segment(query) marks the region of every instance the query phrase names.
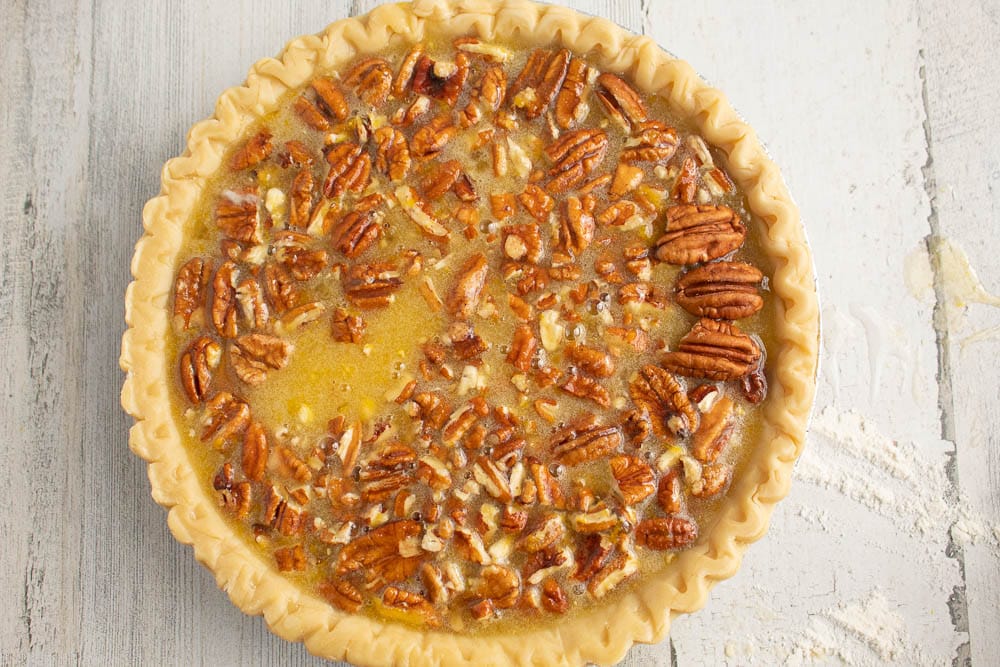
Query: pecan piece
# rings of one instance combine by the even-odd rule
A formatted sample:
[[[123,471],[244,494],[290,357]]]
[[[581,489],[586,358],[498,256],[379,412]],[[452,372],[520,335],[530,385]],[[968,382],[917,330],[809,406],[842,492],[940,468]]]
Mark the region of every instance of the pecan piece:
[[[273,263],[267,263],[263,270],[263,285],[265,294],[277,313],[281,314],[299,305],[300,295],[290,275],[280,265]]]
[[[329,198],[336,198],[348,191],[361,192],[367,187],[370,181],[371,161],[370,156],[357,144],[350,142],[335,145],[325,156],[330,168],[324,184],[324,195]]]
[[[671,198],[683,204],[691,204],[695,201],[700,174],[695,160],[689,156],[683,161],[671,191]]]
[[[382,602],[387,607],[402,611],[407,618],[411,618],[429,627],[439,627],[442,622],[438,612],[429,601],[419,594],[392,586],[388,586],[383,593]]]
[[[598,381],[575,373],[570,373],[568,378],[564,383],[560,385],[560,389],[569,394],[577,397],[591,400],[603,407],[608,407],[610,404],[610,395],[606,388],[601,385]]]
[[[698,428],[698,413],[677,380],[667,371],[655,365],[645,365],[629,383],[629,394],[636,406],[647,414],[654,432],[661,437],[666,437],[668,433],[684,438]]]
[[[545,609],[551,612],[561,614],[566,612],[569,606],[569,602],[565,592],[554,579],[545,579],[542,585],[542,604]]]
[[[575,57],[570,60],[564,81],[555,102],[555,119],[560,128],[569,129],[584,120],[589,112],[589,107],[583,97],[589,70],[586,60]]]
[[[522,372],[527,372],[531,370],[531,365],[538,347],[538,342],[531,327],[526,324],[521,324],[515,331],[510,349],[506,357],[506,361]]]
[[[213,281],[213,297],[211,309],[211,315],[213,324],[220,335],[225,338],[233,338],[237,335],[236,306],[236,295],[237,265],[231,261],[227,261],[220,266]]]
[[[353,209],[335,223],[331,231],[331,237],[334,247],[348,258],[353,259],[358,257],[376,242],[382,236],[384,213],[380,207],[384,199],[381,194],[372,194],[356,203]]]
[[[215,212],[216,225],[225,236],[241,242],[256,244],[261,242],[258,220],[259,194],[256,185],[236,190],[224,190],[216,205]]]
[[[271,153],[273,148],[271,140],[273,135],[267,128],[262,128],[257,134],[252,137],[239,149],[232,156],[230,163],[231,171],[239,171],[253,167],[267,158]]]
[[[409,148],[405,136],[402,132],[390,126],[380,128],[373,133],[376,144],[376,157],[375,166],[378,171],[388,176],[391,181],[401,181],[407,176],[412,162]]]
[[[618,426],[603,425],[595,414],[582,414],[574,419],[569,425],[553,434],[550,441],[553,453],[559,462],[565,465],[575,465],[598,459],[619,450],[623,444],[623,437]]]
[[[342,575],[360,570],[364,572],[369,581],[389,583],[404,581],[415,574],[423,557],[417,548],[414,555],[406,548],[408,541],[418,539],[421,532],[420,524],[413,520],[402,520],[387,523],[355,538],[342,549],[338,557],[336,568],[337,574]]]
[[[528,553],[535,553],[551,547],[562,539],[565,534],[565,525],[562,517],[553,513],[542,516],[534,527],[518,541],[518,548]]]
[[[196,256],[184,264],[178,272],[175,283],[174,296],[174,321],[177,327],[184,330],[201,325],[203,318],[203,307],[205,303],[208,283],[211,276],[212,262]]]
[[[452,290],[446,303],[448,311],[454,316],[461,319],[468,319],[476,309],[485,283],[488,271],[487,259],[483,253],[475,253],[465,262],[460,271],[459,277]]]
[[[611,553],[611,545],[607,538],[597,534],[589,534],[581,536],[575,555],[576,568],[572,578],[580,581],[589,581],[606,563]]]
[[[716,401],[712,408],[703,414],[701,425],[692,437],[691,452],[696,459],[704,463],[712,462],[716,460],[726,446],[733,427],[733,411],[735,406],[732,400],[724,396]]]
[[[387,99],[392,85],[393,76],[389,64],[382,58],[369,57],[358,61],[344,78],[344,85],[354,89],[358,97],[367,104],[376,108],[380,107]]]
[[[470,179],[464,172],[460,163],[456,159],[440,163],[436,163],[428,176],[424,181],[422,188],[427,199],[432,200],[438,199],[450,191],[454,191],[457,196],[464,201],[472,201],[476,199],[475,189]]]
[[[412,79],[412,88],[416,93],[441,100],[450,107],[454,105],[461,93],[468,75],[469,69],[468,57],[463,52],[457,52],[454,63],[443,61],[435,61],[429,56],[425,54],[420,56],[415,63]]]
[[[333,315],[333,336],[335,341],[342,342],[356,343],[360,342],[366,328],[366,324],[360,316],[352,315],[344,308],[335,308]]]
[[[518,225],[507,225],[502,228],[503,246],[504,254],[511,259],[517,261],[525,261],[536,265],[542,258],[544,250],[540,227],[536,224],[520,224]]]
[[[611,458],[609,462],[612,474],[617,482],[618,488],[623,500],[626,505],[634,505],[646,499],[656,491],[653,472],[650,466],[635,456],[629,455],[620,455]]]
[[[601,569],[597,571],[588,583],[588,591],[596,598],[601,598],[634,574],[638,568],[637,560],[632,553],[618,553],[605,564]]]
[[[732,324],[702,318],[681,340],[676,351],[666,353],[663,358],[663,366],[672,372],[683,376],[725,381],[739,379],[750,373],[761,358],[761,352],[756,342]]]
[[[222,443],[230,438],[243,432],[250,423],[250,409],[247,403],[226,392],[218,392],[206,404],[206,410],[207,418],[200,435],[201,440],[207,442]]]
[[[338,608],[351,613],[355,613],[361,608],[363,601],[362,594],[348,581],[340,579],[321,582],[317,588],[322,597]]]
[[[575,256],[583,253],[593,240],[595,225],[593,213],[597,201],[591,196],[586,196],[581,199],[570,195],[566,200],[565,214],[560,221],[559,242],[559,247],[569,254]]]
[[[300,510],[290,505],[288,501],[282,497],[275,487],[271,486],[268,491],[262,520],[272,528],[287,536],[298,534],[303,527],[302,514]]]
[[[549,214],[554,210],[555,202],[543,189],[533,184],[527,184],[524,191],[518,197],[518,199],[526,210],[535,218],[541,222],[545,222],[548,218]]]
[[[757,366],[748,374],[741,379],[741,392],[746,400],[753,405],[757,405],[763,401],[767,393],[767,380],[764,372],[762,363],[758,362]]]
[[[641,521],[636,528],[636,544],[654,550],[665,550],[683,548],[695,540],[698,534],[697,524],[687,518],[674,516],[665,518],[652,518]]]
[[[747,230],[737,213],[725,206],[684,204],[669,207],[666,212],[666,231],[656,242],[656,259],[672,264],[692,264],[705,262],[719,258],[739,248],[744,241]]]
[[[675,466],[666,472],[661,478],[658,485],[657,494],[657,500],[664,512],[671,515],[680,513],[683,508],[683,488],[680,473],[680,468]]]
[[[277,569],[282,572],[293,571],[304,571],[306,566],[306,557],[305,552],[301,544],[274,550],[274,553]]]
[[[305,144],[297,140],[290,140],[285,143],[285,152],[278,156],[279,165],[286,168],[292,166],[301,167],[311,166],[314,161],[313,155]]]
[[[244,382],[251,385],[258,385],[266,381],[268,370],[279,370],[287,365],[293,348],[291,344],[285,340],[269,334],[257,333],[241,336],[237,338],[230,350],[230,361],[237,376]]]
[[[499,109],[505,99],[507,84],[507,78],[503,68],[499,66],[491,66],[484,73],[477,87],[474,91],[467,106],[462,110],[460,119],[464,127],[468,127],[477,123],[482,119],[482,106],[494,113]]]
[[[508,94],[513,107],[523,109],[525,117],[529,120],[536,118],[547,110],[561,87],[568,71],[571,55],[567,49],[562,49],[556,52],[536,49],[530,56],[523,70],[514,81]]]
[[[318,275],[326,266],[328,262],[328,255],[327,251],[320,249],[311,250],[307,247],[314,241],[312,237],[304,233],[291,230],[284,230],[276,234],[273,245],[276,250],[275,255],[276,260],[287,269],[294,279],[300,281],[306,281]]]
[[[242,467],[244,475],[251,481],[262,481],[267,464],[269,448],[266,435],[263,426],[257,422],[252,422],[245,433],[242,452]]]
[[[362,485],[362,500],[367,503],[380,502],[384,501],[397,491],[411,482],[412,476],[411,471],[416,465],[416,452],[410,447],[398,442],[386,444],[375,457],[362,467],[359,476],[359,480]]]
[[[392,95],[399,99],[404,99],[409,89],[417,63],[424,54],[424,45],[421,43],[416,43],[402,61],[400,68],[393,81],[392,88]]]
[[[429,159],[437,156],[458,131],[458,127],[453,124],[450,114],[442,113],[415,132],[411,140],[410,150],[412,155],[419,159]]]
[[[506,609],[514,606],[520,598],[521,592],[521,580],[519,574],[511,568],[503,565],[492,564],[484,567],[480,574],[480,580],[473,593],[484,600],[490,600],[496,609]]]
[[[293,108],[302,120],[302,121],[314,129],[323,132],[330,130],[330,123],[318,106],[308,99],[305,95],[301,95],[296,101]]]
[[[742,262],[717,262],[707,264],[684,273],[677,281],[675,287],[676,301],[680,306],[693,315],[715,319],[735,320],[747,317],[759,311],[763,306],[763,300],[757,289],[764,276],[756,267]]]
[[[180,358],[180,373],[183,387],[189,399],[194,403],[199,403],[205,400],[212,381],[212,370],[218,367],[221,356],[221,348],[218,343],[205,336],[201,336],[192,342]]]
[[[394,265],[385,263],[352,265],[344,274],[343,281],[345,295],[350,302],[361,309],[372,309],[386,306],[394,300],[396,291],[402,286],[402,281]]]
[[[648,112],[639,94],[620,78],[610,73],[604,73],[597,77],[598,88],[596,92],[598,98],[604,106],[609,116],[624,127],[628,128],[636,124],[644,122],[648,119]]]
[[[313,207],[313,194],[315,187],[315,180],[311,169],[305,168],[299,171],[292,183],[290,194],[291,206],[290,204],[289,226],[296,229],[305,229],[309,224]]]
[[[706,498],[714,496],[722,492],[729,483],[731,476],[731,469],[727,466],[717,463],[703,466],[700,477],[690,485],[690,491],[692,496],[699,498]]]
[[[595,347],[574,342],[567,345],[566,352],[569,359],[578,367],[585,372],[600,378],[610,377],[614,373],[615,365],[611,355]]]
[[[338,84],[332,79],[328,77],[318,77],[311,82],[311,86],[316,94],[319,108],[328,116],[339,122],[346,120],[350,112],[346,99]]]
[[[676,130],[659,121],[653,120],[636,124],[634,131],[634,136],[627,141],[620,157],[621,162],[628,164],[642,162],[661,164],[668,162],[675,152],[679,142]]]
[[[581,129],[568,132],[545,148],[545,153],[553,163],[548,175],[552,178],[547,187],[550,192],[559,193],[572,189],[581,183],[604,159],[608,145],[607,133],[599,129]]]

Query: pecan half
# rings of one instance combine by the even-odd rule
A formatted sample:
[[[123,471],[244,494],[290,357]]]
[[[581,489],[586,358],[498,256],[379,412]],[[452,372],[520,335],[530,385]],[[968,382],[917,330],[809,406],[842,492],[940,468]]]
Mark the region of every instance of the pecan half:
[[[417,63],[421,58],[425,51],[423,43],[416,43],[400,64],[400,68],[393,81],[392,88],[392,95],[401,100],[407,96]]]
[[[277,569],[282,572],[293,571],[304,571],[306,566],[306,558],[305,551],[300,543],[294,546],[277,549],[274,552]]]
[[[555,200],[551,197],[541,188],[533,184],[527,184],[523,192],[517,196],[523,207],[535,218],[541,222],[545,222],[555,206]]]
[[[267,158],[271,153],[273,148],[271,139],[273,135],[267,128],[263,128],[252,137],[239,149],[232,156],[229,167],[234,171],[240,171],[255,166]]]
[[[383,58],[369,57],[361,60],[348,72],[343,81],[346,86],[353,88],[360,99],[372,107],[379,108],[387,99],[392,85],[393,75],[389,65]]]
[[[374,137],[376,144],[376,157],[375,166],[378,171],[388,176],[391,181],[401,181],[408,175],[412,161],[409,148],[404,133],[390,126],[384,126],[374,131]]]
[[[504,609],[513,607],[519,599],[521,594],[521,580],[519,574],[511,568],[503,565],[492,564],[484,567],[481,572],[479,585],[475,588],[474,593],[481,598],[490,600],[497,609]]]
[[[366,324],[360,316],[352,315],[344,308],[335,308],[333,315],[333,336],[335,341],[342,342],[356,343],[360,342],[366,328]]]
[[[584,94],[589,68],[585,60],[574,56],[569,63],[564,81],[555,102],[555,119],[560,128],[569,129],[584,120],[589,112],[589,107],[584,98]]]
[[[264,266],[262,273],[262,282],[265,294],[272,306],[279,315],[299,305],[300,295],[293,280],[286,270],[276,263],[269,263]]]
[[[663,164],[669,161],[674,154],[679,142],[676,130],[660,121],[653,120],[639,123],[634,127],[634,136],[627,141],[619,159],[625,163],[649,162],[656,164]]]
[[[716,321],[702,318],[681,340],[676,351],[665,353],[662,363],[665,368],[679,375],[725,381],[739,379],[751,372],[761,357],[761,352],[756,342],[731,323]]]
[[[278,491],[275,487],[271,486],[268,491],[262,518],[265,523],[282,534],[288,536],[300,533],[303,527],[302,512],[287,501]]]
[[[538,347],[538,341],[533,332],[532,328],[526,324],[522,324],[515,330],[512,342],[511,347],[506,357],[506,361],[522,372],[527,372],[531,370],[532,362],[537,351]]]
[[[296,101],[293,108],[300,118],[308,125],[314,129],[323,132],[330,130],[330,122],[316,104],[315,104],[305,95],[301,95]]]
[[[293,181],[290,192],[290,203],[289,226],[298,229],[305,229],[309,224],[313,207],[313,194],[315,187],[315,180],[311,169],[305,168],[300,170]]]
[[[276,251],[275,258],[282,266],[286,268],[294,279],[300,281],[309,280],[319,274],[326,266],[328,262],[328,254],[326,250],[309,248],[313,241],[312,237],[304,233],[291,230],[285,230],[275,234],[273,245]]]
[[[207,417],[200,436],[202,441],[220,443],[224,442],[230,438],[243,432],[250,423],[250,409],[247,403],[226,392],[219,392],[209,399],[206,405],[206,413]]]
[[[324,184],[324,195],[329,198],[336,198],[348,191],[361,192],[367,187],[370,181],[371,163],[370,156],[357,144],[350,142],[335,145],[325,156],[330,168]]]
[[[231,261],[227,261],[220,266],[213,281],[213,297],[211,309],[211,315],[213,324],[220,335],[225,338],[233,338],[237,335],[236,306],[237,308],[236,295],[237,265]]]
[[[401,546],[409,540],[416,540],[421,532],[421,525],[415,520],[402,520],[387,523],[355,538],[342,549],[338,557],[336,568],[336,573],[342,575],[361,570],[368,580],[374,582],[395,583],[407,579],[415,574],[422,560],[423,555],[409,555],[410,551],[401,551]]]
[[[454,316],[461,319],[468,319],[477,308],[486,279],[488,271],[487,259],[483,253],[477,253],[468,258],[460,270],[458,278],[446,302],[447,310]]]
[[[458,127],[453,124],[450,113],[441,113],[415,132],[411,140],[410,150],[412,155],[419,159],[429,159],[437,156],[458,131]]]
[[[618,426],[603,425],[595,414],[582,414],[574,419],[569,425],[553,434],[550,441],[553,453],[559,462],[565,465],[575,465],[598,459],[619,450],[623,444],[623,437]]]
[[[375,263],[371,264],[357,264],[352,266],[345,272],[342,280],[346,297],[354,305],[363,309],[372,309],[386,306],[394,300],[396,291],[402,286],[402,281],[394,265],[385,263]]]
[[[332,79],[328,77],[317,77],[310,84],[316,94],[319,108],[330,117],[340,122],[346,120],[350,111],[346,99],[338,84]]]
[[[531,54],[524,68],[512,84],[507,94],[513,108],[523,109],[525,117],[530,120],[538,117],[547,110],[561,87],[568,71],[571,55],[567,49],[562,49],[556,52],[536,49]]]
[[[604,73],[597,77],[598,88],[596,94],[611,118],[623,126],[628,128],[635,124],[642,123],[648,119],[648,112],[639,94],[620,78],[610,73]]]
[[[354,613],[361,609],[363,601],[363,597],[360,591],[353,585],[349,582],[343,579],[336,579],[322,582],[318,586],[319,593],[328,601],[335,606],[350,613]]]
[[[739,248],[744,241],[747,231],[739,216],[731,209],[725,206],[683,204],[667,208],[666,214],[667,223],[665,232],[656,242],[656,258],[671,264],[692,264],[705,262],[719,258]]]
[[[698,428],[698,413],[677,380],[667,371],[655,365],[645,365],[629,383],[629,393],[636,406],[648,414],[654,433],[664,438],[668,433],[684,438]]]
[[[267,465],[269,448],[266,435],[263,426],[257,422],[252,422],[245,433],[242,452],[242,467],[244,475],[251,481],[262,481]]]
[[[580,581],[589,581],[605,565],[612,551],[611,544],[606,537],[596,534],[583,535],[579,541],[575,556],[576,568],[572,578]]]
[[[651,496],[656,490],[653,472],[650,466],[635,456],[629,455],[614,456],[609,461],[612,473],[616,481],[623,500],[626,505],[634,505]]]
[[[352,210],[335,222],[331,232],[331,237],[334,247],[348,258],[353,259],[358,257],[376,242],[382,236],[384,213],[379,205],[385,200],[380,194],[372,194],[356,203]]]
[[[579,369],[596,377],[609,377],[614,373],[615,365],[611,355],[595,347],[573,342],[568,345],[566,349],[567,356]]]
[[[216,225],[222,233],[228,237],[241,242],[256,244],[261,242],[258,220],[259,195],[256,185],[236,190],[224,190],[216,205],[215,212]]]
[[[212,381],[212,370],[218,367],[221,356],[221,347],[209,337],[201,336],[192,342],[181,356],[180,365],[180,373],[183,387],[189,399],[194,403],[199,403],[205,400]]]
[[[572,196],[566,197],[565,215],[560,219],[559,238],[559,247],[570,255],[577,256],[584,252],[593,239],[595,228],[593,213],[596,205],[596,199],[588,195],[582,199]]]
[[[178,272],[175,282],[174,295],[174,320],[177,327],[183,330],[198,326],[202,323],[208,283],[211,276],[212,266],[212,261],[196,257],[184,264]]]
[[[692,437],[691,446],[691,453],[698,460],[702,462],[712,462],[716,460],[726,446],[733,427],[733,412],[735,405],[730,398],[723,396],[716,401],[712,408],[703,414],[702,423]]]
[[[416,452],[410,447],[398,442],[394,442],[386,445],[369,461],[362,468],[359,475],[359,480],[362,485],[362,500],[367,503],[378,502],[383,502],[400,489],[408,485],[412,480],[411,470],[416,464]]]
[[[454,105],[461,93],[469,72],[468,56],[461,52],[457,52],[454,63],[443,61],[436,61],[426,54],[420,56],[415,63],[412,79],[412,88],[416,93],[441,100],[450,107]]]
[[[289,342],[276,336],[260,333],[255,333],[241,336],[235,340],[234,344],[230,351],[230,361],[236,374],[243,382],[253,385],[258,385],[266,381],[268,370],[278,370],[287,366],[293,347]]]
[[[763,300],[758,290],[764,275],[754,266],[740,262],[714,262],[691,270],[680,276],[675,285],[676,302],[687,311],[697,316],[718,319],[734,320],[749,317],[763,308]]]
[[[636,544],[655,550],[662,550],[677,549],[688,545],[696,539],[698,533],[697,526],[694,522],[683,517],[669,517],[665,518],[652,518],[641,521],[636,528]]]
[[[550,192],[561,193],[576,187],[603,161],[608,147],[608,138],[606,133],[599,129],[581,129],[565,133],[556,141],[546,147],[545,152],[554,165],[549,172],[551,179],[547,187]]]

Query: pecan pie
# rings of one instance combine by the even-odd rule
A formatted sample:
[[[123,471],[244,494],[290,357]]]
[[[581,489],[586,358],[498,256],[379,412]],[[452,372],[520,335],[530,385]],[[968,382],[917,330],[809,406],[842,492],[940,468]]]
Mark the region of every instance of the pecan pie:
[[[259,62],[245,86],[222,95],[215,120],[194,126],[187,155],[167,163],[162,194],[147,205],[127,300],[123,405],[136,418],[131,447],[149,461],[155,499],[171,508],[170,527],[210,567],[241,609],[264,614],[274,630],[326,657],[366,664],[568,664],[615,661],[633,643],[663,636],[671,614],[700,607],[712,582],[735,571],[743,545],[762,534],[772,505],[785,493],[811,402],[816,360],[817,314],[809,258],[796,212],[775,169],[720,94],[649,42],[599,20],[526,2],[438,2],[386,6],[290,44],[281,59]]]

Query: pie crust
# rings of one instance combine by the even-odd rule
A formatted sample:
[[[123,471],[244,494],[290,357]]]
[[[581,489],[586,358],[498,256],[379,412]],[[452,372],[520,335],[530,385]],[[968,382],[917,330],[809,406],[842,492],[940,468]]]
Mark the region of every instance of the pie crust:
[[[813,397],[817,367],[819,319],[811,258],[796,208],[778,172],[750,128],[736,114],[720,92],[707,86],[687,64],[670,56],[647,37],[634,36],[611,22],[563,8],[518,0],[418,0],[411,4],[382,5],[364,17],[336,21],[321,33],[292,40],[277,59],[264,59],[253,66],[244,85],[221,94],[213,117],[196,124],[189,132],[186,152],[164,165],[161,194],[149,201],[142,212],[145,233],[136,246],[126,298],[127,329],[122,340],[121,367],[127,372],[121,398],[124,409],[137,420],[130,433],[130,449],[147,461],[153,498],[169,510],[168,523],[177,540],[193,546],[196,558],[214,572],[218,584],[244,613],[263,614],[271,630],[285,639],[304,642],[313,654],[363,665],[514,664],[548,665],[609,664],[621,659],[633,642],[658,642],[667,634],[673,616],[701,608],[713,583],[735,574],[745,545],[763,536],[774,504],[787,493],[794,461],[800,453]],[[487,41],[517,39],[531,45],[555,45],[591,55],[605,71],[627,72],[641,92],[665,96],[673,110],[727,157],[728,173],[744,191],[756,221],[765,226],[759,245],[776,266],[769,284],[778,306],[769,369],[770,396],[764,406],[761,436],[718,512],[714,526],[691,548],[678,554],[674,567],[608,602],[595,604],[575,614],[515,634],[465,635],[417,628],[341,611],[289,580],[237,535],[196,477],[167,399],[173,366],[164,349],[170,324],[174,261],[183,244],[182,227],[226,152],[252,122],[274,108],[283,94],[305,84],[315,73],[333,70],[358,55],[382,50],[393,37],[418,42],[429,24],[451,36],[469,33]]]

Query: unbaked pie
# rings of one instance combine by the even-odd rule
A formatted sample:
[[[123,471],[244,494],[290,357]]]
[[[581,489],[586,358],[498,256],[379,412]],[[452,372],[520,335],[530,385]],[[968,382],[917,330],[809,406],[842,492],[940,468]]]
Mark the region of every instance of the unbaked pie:
[[[646,39],[568,10],[523,2],[452,2],[386,6],[291,43],[280,59],[258,62],[245,85],[221,96],[214,118],[193,127],[186,155],[167,162],[161,194],[147,205],[127,300],[129,328],[123,344],[124,406],[136,418],[131,447],[148,461],[155,498],[170,509],[170,527],[212,569],[235,603],[319,655],[367,664],[568,664],[615,661],[633,641],[653,641],[665,634],[670,616],[703,605],[710,583],[735,571],[743,545],[763,533],[772,504],[785,492],[811,403],[816,362],[817,314],[809,256],[793,203],[750,130],[712,89]]]

